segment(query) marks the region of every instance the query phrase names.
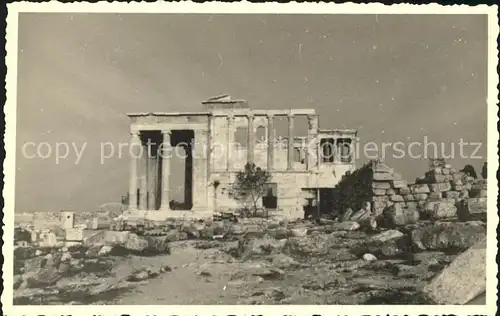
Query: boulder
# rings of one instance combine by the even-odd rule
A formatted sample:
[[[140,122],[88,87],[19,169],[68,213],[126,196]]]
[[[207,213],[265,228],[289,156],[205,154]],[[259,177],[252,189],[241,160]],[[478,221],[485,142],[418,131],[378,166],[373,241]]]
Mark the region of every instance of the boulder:
[[[486,291],[486,237],[475,244],[466,251],[453,260],[451,264],[443,270],[427,285],[423,288],[423,293],[433,301],[439,304],[452,305],[465,304],[480,295]]]
[[[457,211],[459,219],[462,221],[479,220],[486,222],[487,218],[487,198],[469,198],[471,199],[464,200],[460,203]]]
[[[445,222],[441,223],[437,223],[412,229],[410,233],[412,246],[416,250],[438,250],[442,251],[445,250],[462,251],[467,249],[482,239],[486,236],[486,227],[477,222],[468,222],[464,223],[460,222]]]
[[[363,260],[368,261],[375,261],[377,260],[376,256],[372,255],[374,254],[367,253],[363,255]]]

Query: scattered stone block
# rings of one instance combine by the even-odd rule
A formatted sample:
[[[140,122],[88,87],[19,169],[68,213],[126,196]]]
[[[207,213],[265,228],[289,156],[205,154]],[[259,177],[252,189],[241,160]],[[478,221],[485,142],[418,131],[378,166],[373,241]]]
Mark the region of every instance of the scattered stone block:
[[[350,219],[352,221],[359,221],[371,217],[372,215],[371,211],[366,209],[360,209],[360,210],[353,214]]]
[[[410,201],[406,202],[406,204],[407,208],[412,209],[418,209],[419,207],[419,205],[417,201]]]
[[[331,225],[334,230],[343,231],[352,231],[357,230],[360,228],[360,224],[358,222],[354,221],[345,221],[343,222],[335,223]]]
[[[486,237],[453,260],[451,264],[443,270],[423,289],[423,293],[428,296],[431,300],[439,304],[454,305],[461,305],[465,304],[486,291]]]
[[[373,175],[373,180],[376,181],[389,181],[394,180],[394,178],[393,174],[385,172],[384,173],[380,172],[375,172]]]
[[[404,200],[408,202],[409,201],[415,201],[416,199],[414,195],[410,194],[404,196]]]
[[[405,201],[403,197],[404,196],[398,195],[393,195],[391,196],[390,197],[390,201],[395,202],[403,202]]]
[[[450,199],[458,199],[460,196],[460,192],[452,191],[448,191],[443,193],[444,197]]]
[[[386,190],[384,194],[380,194],[383,195],[395,195],[396,193],[397,192],[393,189],[389,189],[387,190]]]
[[[129,234],[127,239],[123,246],[127,249],[132,251],[141,252],[145,250],[149,245],[148,241],[136,235],[131,233],[132,234]]]
[[[383,232],[371,237],[371,241],[372,240],[376,242],[382,242],[380,243],[386,242],[392,240],[396,240],[401,238],[405,235],[403,233],[397,230],[393,229],[391,229]]]
[[[431,200],[439,200],[443,198],[442,192],[431,192],[430,194],[429,192],[428,199]]]
[[[388,196],[374,196],[372,199],[373,202],[386,202],[390,201],[390,197]]]
[[[430,191],[433,192],[442,192],[449,191],[453,188],[452,187],[450,182],[442,182],[438,183],[435,183],[429,184]]]
[[[353,210],[351,208],[347,208],[345,212],[342,217],[341,221],[348,221],[351,217],[353,214]]]
[[[389,182],[379,182],[376,181],[372,182],[372,188],[375,189],[382,189],[386,190],[391,188],[391,183]]]
[[[392,187],[395,188],[400,188],[407,187],[407,182],[403,180],[396,180],[392,181]]]
[[[375,216],[382,214],[383,210],[387,207],[387,203],[382,201],[376,201],[374,202],[373,203],[373,212]]]
[[[429,186],[426,184],[414,184],[410,186],[411,191],[413,194],[424,193],[429,193],[430,191]]]
[[[127,241],[128,237],[128,236],[132,233],[127,231],[123,232],[111,231],[105,231],[103,238],[104,243],[110,245],[118,245],[123,244]]]
[[[434,183],[445,182],[448,177],[448,175],[438,174],[437,174],[433,172],[429,172],[427,173],[426,174],[426,181],[429,183]],[[452,177],[450,174],[449,177],[453,178]]]
[[[426,204],[425,210],[428,216],[433,219],[441,219],[446,218],[453,217],[457,215],[457,208],[454,204],[454,201],[453,203],[442,201],[433,201]]]
[[[391,227],[400,226],[404,226],[410,224],[415,224],[419,219],[419,212],[415,209],[405,208],[402,203],[395,203],[395,204],[385,209],[383,214],[385,221],[384,225]]]
[[[409,187],[403,187],[398,189],[398,193],[401,195],[406,195],[411,194],[411,191]]]
[[[416,193],[418,194],[414,194],[415,200],[422,201],[423,201],[427,200],[428,196],[428,194],[424,193]]]
[[[381,196],[386,195],[386,191],[387,191],[389,190],[379,189],[374,189],[373,192],[374,195]]]

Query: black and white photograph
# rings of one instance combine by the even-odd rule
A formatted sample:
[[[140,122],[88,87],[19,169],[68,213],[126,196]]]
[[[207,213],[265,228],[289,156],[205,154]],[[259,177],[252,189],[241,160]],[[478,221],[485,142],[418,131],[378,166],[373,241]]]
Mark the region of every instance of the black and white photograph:
[[[474,314],[488,314],[496,303],[497,149],[497,20],[495,7],[457,8],[434,6],[435,12],[411,6],[405,11],[363,11],[364,5],[352,5],[361,12],[336,13],[334,4],[310,13],[287,10],[251,11],[258,6],[247,5],[249,11],[226,12],[211,4],[212,11],[185,12],[132,10],[142,4],[119,4],[128,10],[99,10],[60,4],[57,10],[41,10],[43,3],[24,12],[19,3],[7,33],[8,77],[4,227],[4,306],[10,315],[20,314],[25,306],[59,306],[75,315],[86,315],[78,306],[114,305],[119,314],[142,315],[149,311],[143,305],[407,305],[406,313],[419,313],[420,305],[475,305]],[[433,307],[432,313],[453,312]]]

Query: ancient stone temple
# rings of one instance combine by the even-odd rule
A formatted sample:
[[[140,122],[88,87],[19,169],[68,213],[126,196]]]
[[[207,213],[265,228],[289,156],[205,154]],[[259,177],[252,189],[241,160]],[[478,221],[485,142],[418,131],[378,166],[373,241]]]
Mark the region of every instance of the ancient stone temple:
[[[211,216],[214,211],[234,210],[241,206],[232,196],[231,187],[238,171],[242,170],[246,162],[252,162],[270,172],[272,176],[267,195],[261,200],[262,206],[291,218],[303,217],[306,206],[315,208],[328,207],[321,204],[321,199],[327,201],[332,189],[346,172],[355,170],[355,156],[353,151],[356,134],[356,130],[344,129],[323,130],[319,128],[319,119],[314,109],[251,109],[245,100],[233,100],[227,94],[202,101],[205,109],[201,112],[153,113],[128,113],[131,120],[130,130],[133,153],[130,164],[129,213],[144,214],[147,218],[158,219],[175,216],[193,215],[198,217]],[[171,177],[173,173],[179,174],[179,169],[173,172],[171,161],[173,154],[185,158],[184,183],[184,201],[182,210],[171,208]],[[301,136],[296,130],[296,122],[302,119],[304,123]],[[341,148],[342,155],[332,153],[332,148]],[[278,122],[285,136],[279,136]]]

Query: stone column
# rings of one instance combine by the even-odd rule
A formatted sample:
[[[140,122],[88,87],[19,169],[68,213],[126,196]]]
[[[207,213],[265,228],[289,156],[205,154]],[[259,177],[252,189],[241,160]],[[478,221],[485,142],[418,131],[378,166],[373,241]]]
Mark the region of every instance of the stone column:
[[[134,153],[131,149],[132,158],[131,156],[130,160],[129,173],[130,171],[129,180],[129,205],[128,207],[130,211],[137,210],[137,191],[138,187],[137,182],[137,169],[139,157],[138,153]],[[132,149],[140,148],[141,142],[138,131],[132,131],[131,134],[130,145]]]
[[[248,141],[247,148],[247,159],[248,163],[254,163],[254,156],[255,138],[254,123],[253,125],[254,118],[253,114],[249,114],[247,117],[248,121],[248,138],[247,143]]]
[[[274,132],[274,117],[272,114],[268,114],[267,118],[268,118],[267,139],[267,171],[270,171],[269,172],[273,170],[274,162],[275,137]]]
[[[185,181],[184,185],[185,191],[185,201],[188,205],[192,206],[193,202],[193,159],[192,144],[188,144],[184,149],[185,149],[185,156],[186,154],[185,163]]]
[[[163,130],[162,133],[163,137],[162,148],[162,169],[161,176],[162,174],[161,185],[161,200],[160,211],[170,211],[170,188],[169,184],[170,168],[170,157],[172,153],[171,146],[171,139],[170,141],[171,131],[169,130]]]
[[[147,178],[148,162],[148,151],[146,146],[142,145],[142,154],[140,158],[139,175],[140,186],[139,189],[139,210],[146,210],[148,206],[147,204],[148,196]]]
[[[206,146],[209,136],[208,130],[195,130],[195,139],[193,151],[193,169],[192,174],[193,182],[192,180],[193,195],[193,204],[192,211],[200,211],[207,210],[209,206],[208,203],[208,194],[209,180],[207,172],[208,170],[208,161],[207,157]]]
[[[315,157],[313,155],[318,153],[317,147],[317,139],[316,139],[318,132],[318,116],[308,116],[308,132],[307,139],[306,158],[307,170],[311,170],[314,167],[315,163],[318,164],[319,156]]]
[[[232,154],[233,156],[234,135],[234,116],[231,115],[226,118],[228,119],[227,126],[228,133],[227,138],[228,141],[226,150],[227,168],[226,166],[227,171],[231,171],[233,169]]]
[[[148,150],[148,188],[148,203],[147,210],[156,210],[156,183],[158,179],[157,176],[157,159],[156,150],[157,148],[153,145],[149,145],[151,146]]]
[[[289,170],[293,170],[294,147],[294,136],[293,132],[294,126],[294,115],[289,113],[288,118],[288,156],[287,163],[288,161],[287,168]]]

